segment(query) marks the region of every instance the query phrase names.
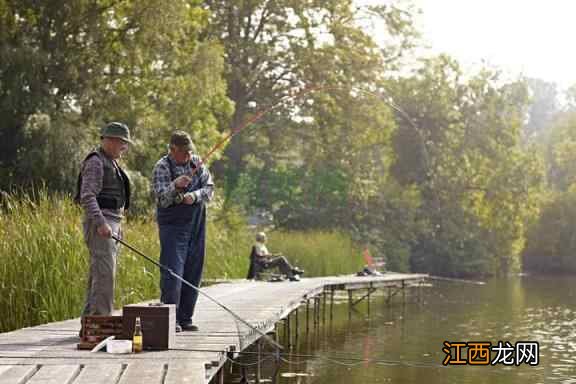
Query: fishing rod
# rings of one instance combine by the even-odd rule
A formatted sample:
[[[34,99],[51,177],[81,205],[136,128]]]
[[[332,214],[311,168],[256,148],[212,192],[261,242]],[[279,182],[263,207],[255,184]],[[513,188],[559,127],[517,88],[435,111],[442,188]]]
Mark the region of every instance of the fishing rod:
[[[192,168],[188,175],[189,177],[193,177],[199,170],[202,165],[220,148],[229,140],[236,135],[240,133],[246,128],[256,123],[266,115],[288,101],[295,101],[315,92],[324,91],[347,90],[350,94],[359,93],[372,96],[379,100],[388,106],[406,121],[418,136],[427,177],[429,177],[430,189],[436,210],[440,213],[439,217],[442,218],[439,207],[440,203],[440,198],[438,192],[434,186],[434,180],[432,176],[432,169],[430,155],[426,145],[426,141],[424,133],[407,112],[396,103],[391,95],[390,95],[381,87],[376,90],[372,90],[360,87],[347,87],[335,85],[313,85],[300,88],[289,89],[286,95],[282,96],[278,100],[266,107],[259,110],[250,118],[243,123],[233,128],[226,136],[210,149],[205,156],[199,158],[198,166]]]
[[[426,164],[427,169],[430,169],[430,161],[428,151],[426,147],[424,135],[421,130],[406,111],[394,102],[393,98],[384,92],[381,87],[378,91],[357,87],[351,88],[333,85],[316,85],[314,86],[308,86],[301,89],[289,90],[287,94],[281,97],[275,102],[266,107],[261,109],[243,123],[232,129],[228,134],[209,150],[207,154],[200,158],[199,166],[203,164],[220,148],[229,140],[236,135],[240,133],[246,128],[254,124],[260,120],[266,115],[288,101],[294,101],[316,92],[323,91],[348,90],[352,93],[356,92],[375,97],[398,113],[413,128],[420,138],[424,160]],[[192,176],[198,171],[199,167],[191,169],[190,176]]]
[[[279,350],[283,350],[283,347],[262,331],[251,324],[238,315],[233,311],[223,304],[206,293],[177,274],[169,268],[153,259],[121,239],[116,235],[112,234],[112,238],[132,251],[158,267],[172,276],[208,299],[223,309],[237,320],[257,333],[261,336],[271,345]]]

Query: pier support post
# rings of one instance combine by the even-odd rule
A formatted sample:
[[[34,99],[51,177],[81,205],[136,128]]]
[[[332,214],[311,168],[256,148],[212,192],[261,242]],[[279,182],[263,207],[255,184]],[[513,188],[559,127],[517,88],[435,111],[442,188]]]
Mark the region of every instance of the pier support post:
[[[368,289],[367,302],[367,313],[370,317],[370,309],[371,309],[370,305],[371,295],[374,290],[373,285],[371,282],[370,285]]]
[[[256,384],[258,384],[260,383],[261,375],[261,363],[262,359],[261,357],[262,347],[261,340],[258,340],[257,343],[257,355],[256,374]]]
[[[307,297],[306,302],[306,336],[308,336],[309,330],[309,300]]]
[[[325,324],[326,322],[326,291],[324,290],[322,294],[322,299],[323,303],[322,310],[322,323]]]
[[[287,339],[288,345],[287,343],[288,348],[291,348],[292,344],[291,335],[291,321],[290,316],[291,318],[291,314],[290,312],[286,318],[287,330]]]
[[[317,329],[319,333],[321,322],[321,312],[322,300],[321,296],[317,296],[317,309],[318,307],[317,314]]]
[[[222,368],[218,371],[217,378],[218,384],[224,384],[224,377],[225,369],[225,365],[221,367]]]
[[[317,313],[317,301],[316,297],[313,297],[313,315],[312,313],[313,319],[313,328],[314,332],[316,331]]]
[[[403,301],[405,304],[406,300],[406,287],[405,280],[403,280],[401,281],[402,285],[402,289]]]
[[[352,294],[352,290],[349,289],[348,292],[348,317],[350,321],[352,316],[353,299]]]
[[[287,340],[288,330],[288,319],[286,318],[283,319],[283,334],[282,339],[283,337],[283,343],[285,346],[289,346],[289,341]]]
[[[298,345],[299,329],[299,312],[297,307],[294,312],[295,312],[295,319],[294,340],[294,345],[296,346]]]
[[[333,313],[334,295],[334,290],[335,289],[331,288],[330,293],[330,322],[332,322],[333,318]]]

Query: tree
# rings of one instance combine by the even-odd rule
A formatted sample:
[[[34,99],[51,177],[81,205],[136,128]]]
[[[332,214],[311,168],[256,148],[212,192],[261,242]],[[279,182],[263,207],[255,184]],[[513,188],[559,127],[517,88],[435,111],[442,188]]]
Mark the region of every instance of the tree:
[[[371,166],[373,162],[384,163],[390,159],[386,149],[394,123],[388,107],[377,97],[354,91],[359,89],[376,90],[386,70],[395,69],[399,58],[411,45],[415,35],[410,14],[394,5],[370,8],[369,12],[377,14],[387,27],[391,41],[383,50],[360,28],[357,19],[365,15],[348,0],[314,1],[268,1],[259,0],[235,2],[212,0],[204,2],[213,14],[209,36],[220,39],[225,48],[229,97],[236,103],[231,127],[236,128],[260,110],[287,96],[296,89],[314,87],[315,91],[302,98],[288,99],[281,107],[266,115],[256,128],[246,130],[233,138],[217,171],[226,175],[229,194],[236,199],[273,211],[283,225],[298,227],[342,224],[354,195],[362,194],[366,186],[379,182],[380,170]]]
[[[412,251],[411,261],[413,269],[441,274],[479,274],[506,273],[520,268],[519,254],[523,246],[525,226],[528,219],[536,214],[536,196],[542,181],[541,166],[529,151],[520,146],[520,130],[523,113],[527,101],[525,87],[519,83],[501,84],[496,72],[488,70],[466,77],[456,62],[449,57],[442,56],[425,61],[413,77],[396,81],[392,92],[398,104],[403,106],[416,127],[401,121],[396,140],[397,159],[393,168],[395,176],[405,185],[417,184],[422,196],[420,216],[424,220]]]
[[[221,137],[220,123],[226,121],[232,110],[220,75],[223,68],[220,45],[211,41],[201,41],[199,35],[208,22],[208,13],[195,1],[176,0],[168,3],[157,0],[131,1],[97,0],[44,1],[6,1],[0,1],[0,97],[0,161],[2,181],[0,188],[43,182],[56,189],[71,190],[79,162],[89,146],[97,142],[99,127],[109,120],[123,120],[131,127],[138,144],[129,156],[130,168],[148,176],[153,162],[163,150],[168,132],[175,128],[192,130],[200,150],[205,150]]]
[[[556,84],[547,82],[539,79],[530,78],[526,80],[530,96],[530,101],[528,113],[528,120],[523,128],[523,133],[526,138],[533,138],[542,134],[551,124],[559,110],[558,101],[558,93]]]

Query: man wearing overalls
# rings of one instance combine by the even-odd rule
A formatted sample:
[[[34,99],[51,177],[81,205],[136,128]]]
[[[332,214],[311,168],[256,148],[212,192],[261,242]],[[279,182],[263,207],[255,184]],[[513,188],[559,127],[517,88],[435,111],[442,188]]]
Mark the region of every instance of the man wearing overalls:
[[[205,254],[206,222],[206,203],[212,199],[214,186],[209,170],[196,153],[192,140],[186,132],[176,131],[171,136],[168,153],[157,162],[154,169],[152,187],[157,203],[157,218],[161,248],[160,263],[169,268],[176,274],[196,287],[200,286]],[[195,306],[199,293],[165,271],[161,271],[161,301],[166,304],[176,304],[176,331],[187,330],[199,330],[192,320]]]

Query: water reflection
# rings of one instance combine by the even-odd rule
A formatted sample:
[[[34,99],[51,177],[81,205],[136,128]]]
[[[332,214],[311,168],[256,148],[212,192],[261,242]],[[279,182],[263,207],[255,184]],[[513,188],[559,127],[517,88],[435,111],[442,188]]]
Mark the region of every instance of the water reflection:
[[[574,301],[576,294],[576,277],[547,278],[519,277],[508,279],[494,279],[481,286],[442,282],[424,290],[418,300],[411,294],[403,303],[401,295],[390,305],[385,305],[384,296],[372,301],[371,316],[367,317],[365,303],[360,305],[349,321],[347,303],[335,306],[334,321],[325,323],[316,333],[311,329],[307,337],[302,320],[298,343],[293,350],[293,355],[284,356],[285,362],[274,379],[279,383],[332,383],[336,384],[371,383],[576,383],[576,305]],[[490,342],[494,345],[501,341],[514,344],[519,341],[538,341],[540,350],[538,366],[442,366],[445,355],[442,350],[444,340],[455,342]]]

